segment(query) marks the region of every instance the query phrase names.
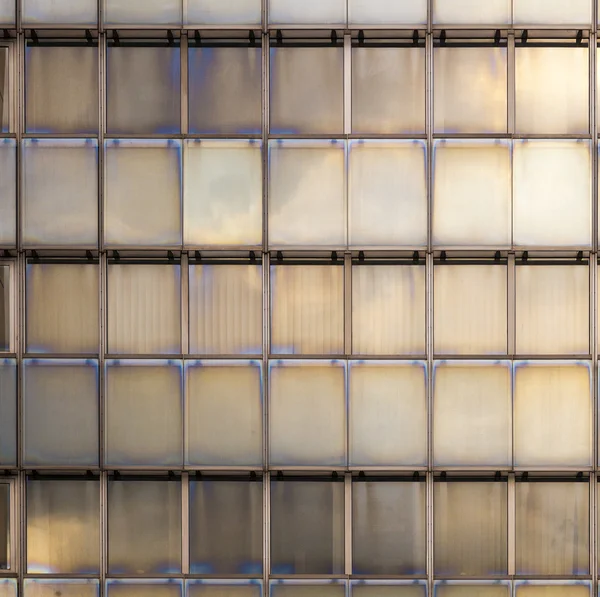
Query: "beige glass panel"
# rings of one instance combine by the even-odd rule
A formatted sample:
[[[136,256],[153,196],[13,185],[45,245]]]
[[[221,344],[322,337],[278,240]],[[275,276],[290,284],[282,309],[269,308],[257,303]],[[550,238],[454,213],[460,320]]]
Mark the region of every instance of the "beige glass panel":
[[[107,597],[181,597],[183,594],[183,589],[181,581],[174,579],[165,581],[141,580],[129,580],[125,581],[111,580],[107,582]]]
[[[50,24],[88,25],[93,27],[97,22],[97,0],[22,0],[22,17],[23,25]]]
[[[591,242],[591,161],[589,141],[515,141],[513,167],[513,232],[515,245],[528,246],[589,246]]]
[[[326,584],[323,582],[314,582],[310,584],[297,583],[283,581],[282,583],[271,582],[270,593],[271,597],[344,597],[345,593],[345,588],[344,584],[338,581],[334,581]]]
[[[215,25],[257,25],[261,23],[261,0],[184,0],[184,7],[187,2],[187,17],[186,24]]]
[[[539,266],[520,266],[516,268],[516,353],[531,355],[560,354],[586,354],[590,353],[589,340],[589,268],[584,266],[543,265]]]
[[[13,307],[12,309],[13,298],[12,285],[13,287],[12,274],[13,269],[8,264],[4,265],[0,265],[0,351],[5,352],[10,352],[13,344],[12,338],[14,322],[13,321]]]
[[[427,23],[427,0],[348,0],[348,21],[350,25],[420,25]]]
[[[27,484],[27,572],[31,574],[57,573],[64,574],[98,574],[100,569],[100,483],[96,481],[70,480],[33,481],[29,480]],[[36,589],[32,587],[25,592],[42,597],[54,595],[47,587]],[[77,597],[83,594],[76,592],[76,585],[61,595]],[[83,587],[83,593],[93,591],[94,587]]]
[[[539,582],[525,584],[517,583],[515,593],[516,597],[589,597],[591,592],[591,588],[589,584],[584,583],[570,584],[563,583],[547,584],[538,584]]]
[[[377,265],[373,266],[357,265],[352,268],[352,353],[356,355],[368,354],[377,355],[425,354],[425,267],[406,265]]]
[[[509,24],[511,21],[511,0],[433,0],[433,22],[437,24],[491,25]],[[450,587],[443,587],[446,590]]]
[[[589,129],[588,101],[589,85],[589,60],[588,49],[584,47],[518,47],[515,52],[516,133],[552,134],[580,134],[587,133]],[[552,3],[544,0],[544,6]]]
[[[256,581],[251,581],[251,584],[242,584],[243,580],[237,584],[233,584],[233,582],[223,581],[206,581],[202,580],[198,581],[190,580],[187,584],[187,597],[262,597],[262,586]]]
[[[189,246],[260,245],[262,241],[262,216],[263,212],[262,197],[262,143],[254,141],[211,141],[187,140],[186,145],[184,184],[184,243]]]
[[[0,465],[16,466],[17,462],[17,367],[16,360],[12,359],[0,359]],[[0,542],[0,554],[2,550],[2,545]]]
[[[56,140],[24,139],[22,148],[23,152],[22,224],[23,234],[22,241],[25,246],[97,245],[98,239],[98,145],[95,139],[66,139]]]
[[[157,264],[132,264],[122,265],[113,263],[108,265],[108,352],[115,354],[171,354],[180,352],[181,303],[180,298],[180,266]]]
[[[55,264],[27,264],[26,322],[27,338],[27,351],[37,353],[43,352],[62,353],[99,353],[99,265]]]
[[[263,312],[262,267],[255,265],[227,265],[202,264],[189,266],[189,288],[190,354],[262,354],[262,316]]]
[[[98,412],[99,408],[98,386],[99,380],[98,365],[96,361],[52,360],[28,360],[23,363],[23,411],[24,434],[23,459],[25,465],[94,466],[98,464],[99,434]]]
[[[490,363],[486,362],[442,362],[435,364],[433,383],[433,440],[434,462],[435,466],[465,466],[469,467],[488,466],[506,467],[512,463],[512,415],[511,368],[509,362]]]
[[[271,49],[270,74],[270,133],[313,133],[330,134],[343,132],[343,47],[275,47]],[[324,4],[329,0],[305,0],[301,2],[286,0],[290,5],[303,6],[309,1]]]
[[[311,24],[326,25],[345,24],[346,20],[346,0],[303,0],[299,2],[296,0],[269,0],[268,4],[269,12],[269,24],[291,24],[304,25]]]
[[[11,115],[12,99],[11,94],[13,85],[11,79],[11,66],[10,59],[11,55],[7,46],[0,49],[0,133],[6,133],[13,128],[11,121]],[[2,6],[0,6],[0,11],[2,10]]]
[[[15,0],[0,0],[0,24],[7,25],[15,25]],[[0,594],[4,597],[4,596],[1,592],[3,587],[0,587]],[[13,593],[7,593],[8,595]]]
[[[181,0],[104,0],[105,4],[104,17],[104,21],[107,26],[113,24],[123,24],[130,25],[137,24],[160,25],[179,25],[182,21],[182,5]]]
[[[225,465],[260,466],[263,460],[262,450],[263,446],[262,369],[259,361],[204,361],[186,363],[186,464],[194,466],[206,465],[211,466]]]
[[[26,122],[26,130],[30,133],[93,133],[98,131],[99,122],[98,113],[98,47],[73,47],[45,46],[39,47],[28,45],[25,50]],[[47,0],[36,0],[40,5],[49,6]],[[76,3],[68,2],[72,9]]]
[[[349,228],[350,244],[354,246],[423,246],[427,241],[426,147],[424,142],[416,141],[400,142],[378,141],[354,141],[350,143],[349,166]]]
[[[61,597],[98,597],[99,593],[99,581],[88,579],[73,580],[51,579],[24,579],[24,597],[57,597],[58,594]]]
[[[589,487],[587,482],[524,482],[516,484],[516,573],[532,575],[580,575],[589,573]]]
[[[343,352],[344,336],[344,272],[342,267],[325,265],[277,265],[271,267],[271,354],[300,354],[317,355],[338,354]]]
[[[372,362],[361,362],[351,361],[349,372],[349,458],[351,466],[394,466],[407,465],[422,466],[427,463],[427,390],[426,385],[427,371],[424,363]]]
[[[115,246],[140,245],[166,246],[181,244],[181,145],[179,141],[145,140],[147,141],[106,141],[105,234],[105,243]]]
[[[352,574],[386,575],[408,575],[425,574],[426,564],[426,482],[385,481],[365,482],[352,482]]]
[[[426,597],[427,588],[425,583],[418,584],[414,582],[410,582],[410,584],[392,584],[386,581],[380,582],[375,581],[367,584],[363,581],[360,581],[351,583],[351,597]]]
[[[472,582],[468,583],[447,583],[444,582],[435,584],[434,593],[435,597],[507,597],[511,596],[510,583],[501,583],[487,584]]]
[[[177,361],[109,361],[106,371],[106,463],[110,466],[159,466],[180,465],[182,461],[183,425],[182,402],[182,367]]]
[[[352,133],[359,134],[423,133],[425,128],[425,48],[358,47],[352,49]],[[372,4],[377,0],[369,0]]]
[[[273,361],[270,367],[269,425],[270,451],[270,464],[274,466],[281,465],[292,465],[337,466],[346,464],[345,367],[343,361]]]
[[[497,47],[435,47],[434,52],[434,130],[439,133],[507,133],[507,48]]]
[[[589,366],[585,364],[548,362],[517,362],[515,366],[514,427],[515,466],[591,466],[592,409]]]
[[[9,483],[2,483],[0,486],[0,565],[4,571],[15,567],[11,562],[11,537],[12,533],[11,510],[11,489]],[[8,595],[10,592],[9,588],[0,584],[0,596]],[[1,592],[4,588],[4,593]]]
[[[16,158],[16,141],[13,139],[0,139],[0,244],[7,246],[16,246],[16,228],[17,224],[16,207],[16,179],[17,175]]]
[[[435,265],[434,270],[434,353],[439,354],[505,354],[507,350],[507,268],[503,265]]]
[[[506,575],[508,571],[508,499],[507,482],[441,482],[434,483],[434,574],[458,576],[481,576]]]
[[[514,10],[513,21],[515,25],[589,25],[592,21],[592,4],[590,0],[571,0],[567,3],[562,0],[514,0]]]

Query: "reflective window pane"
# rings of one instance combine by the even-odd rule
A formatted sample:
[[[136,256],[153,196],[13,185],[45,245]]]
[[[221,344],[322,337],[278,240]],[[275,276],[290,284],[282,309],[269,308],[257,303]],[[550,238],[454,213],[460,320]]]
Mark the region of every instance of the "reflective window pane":
[[[55,24],[84,25],[95,26],[97,23],[97,0],[49,0],[21,0],[23,25],[50,24]]]
[[[270,588],[270,597],[345,597],[345,586],[343,582],[334,580],[330,581],[284,581],[271,581]]]
[[[27,573],[98,574],[100,567],[100,485],[99,481],[83,480],[45,480],[41,481],[28,479],[27,485]],[[65,595],[75,597],[87,593],[95,596],[94,587],[85,588],[81,594],[76,592],[76,587],[68,584]],[[27,595],[51,596],[56,594],[49,591],[48,587],[37,589],[32,587],[25,591]]]
[[[187,581],[187,597],[262,597],[262,583],[256,580],[246,581],[194,580]]]
[[[106,593],[107,597],[182,597],[183,593],[183,584],[181,580],[175,579],[167,580],[108,580],[106,584]]]
[[[349,233],[351,245],[364,247],[391,246],[424,246],[427,241],[426,145],[422,141],[391,142],[387,141],[352,141],[350,145],[349,164]]]
[[[17,175],[16,162],[16,141],[13,139],[0,139],[0,245],[11,247],[16,246],[16,229],[17,225],[16,206],[16,179]],[[0,47],[0,62],[2,55],[2,50]]]
[[[453,582],[442,581],[435,583],[434,592],[434,597],[508,597],[512,594],[510,583],[499,581],[492,583],[484,583],[479,581]]]
[[[514,0],[514,15],[513,17],[515,25],[589,25],[592,21],[592,6],[590,0],[570,0],[567,4],[560,0]]]
[[[268,0],[269,16],[269,23],[274,25],[279,24],[290,24],[303,25],[310,24],[343,25],[346,21],[346,4],[345,0],[303,0],[300,3],[296,0]]]
[[[15,26],[16,10],[16,0],[0,0],[0,24],[4,25]],[[1,593],[2,589],[0,587],[0,594],[4,597],[4,594]]]
[[[285,480],[271,480],[271,534],[270,538],[271,556],[271,573],[276,574],[344,574],[344,483],[328,480],[303,481]]]
[[[104,0],[105,4],[104,21],[107,26],[114,25],[179,25],[182,21],[182,9],[181,0]]]
[[[261,23],[261,0],[188,0],[184,0],[184,6],[187,1],[187,24],[210,25],[257,25]]]
[[[16,360],[12,359],[0,359],[0,465],[9,466],[15,466],[17,462],[17,369]],[[0,555],[1,553],[1,543],[0,545]]]
[[[511,21],[511,0],[487,0],[483,2],[480,0],[433,0],[433,22],[437,24],[455,24],[476,25],[509,24]]]
[[[350,584],[351,592],[351,597],[426,597],[427,591],[427,587],[424,581],[419,582],[415,581],[396,581],[396,584],[392,581],[355,581]]]
[[[591,593],[591,588],[590,583],[579,581],[550,583],[543,581],[523,581],[515,583],[515,597],[589,597]]]
[[[421,25],[426,23],[427,19],[427,0],[412,0],[405,2],[394,0],[348,0],[348,22],[352,25]]]
[[[0,483],[0,570],[9,570],[11,567],[10,553],[11,549],[10,495],[10,485],[7,483]],[[14,593],[11,587],[3,583],[0,586],[0,596],[3,597],[13,595],[16,597],[16,586]]]
[[[262,518],[263,487],[261,482],[241,480],[237,481],[216,479],[208,481],[190,482],[190,572],[194,574],[208,574],[229,575],[240,574],[262,575],[262,551],[263,547]]]
[[[289,465],[340,466],[346,464],[345,367],[343,361],[272,361],[270,365],[270,391],[269,416],[270,458],[272,466]]]
[[[13,322],[12,311],[12,293],[11,268],[7,265],[0,265],[0,352],[9,352],[12,347],[12,326]]]
[[[24,465],[43,465],[72,466],[82,465],[93,466],[98,465],[99,433],[98,413],[99,409],[99,373],[97,361],[53,360],[28,360],[24,362],[23,373]]]
[[[1,46],[0,51],[0,133],[7,133],[11,128],[11,93],[12,89],[11,80],[11,73],[9,48]],[[3,5],[0,2],[0,21],[2,20],[2,16],[4,5],[9,3],[5,0]],[[14,4],[13,2],[12,19],[14,23]]]
[[[58,593],[62,597],[98,597],[99,593],[99,581],[90,579],[67,580],[63,579],[24,579],[24,597],[56,597]],[[0,589],[0,596],[2,594]]]

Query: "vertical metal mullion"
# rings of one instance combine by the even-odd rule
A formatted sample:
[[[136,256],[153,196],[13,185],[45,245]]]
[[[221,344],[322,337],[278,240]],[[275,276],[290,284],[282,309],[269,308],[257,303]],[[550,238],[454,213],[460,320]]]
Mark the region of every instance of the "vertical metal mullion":
[[[433,144],[433,35],[431,32],[426,35],[425,52],[426,50],[426,108],[425,123],[427,139],[426,144],[426,173],[427,187],[426,191],[427,203],[427,251],[432,252],[432,208],[433,170],[432,166]]]
[[[516,568],[516,543],[515,539],[516,531],[515,521],[516,517],[516,496],[515,492],[516,488],[515,477],[514,473],[509,473],[508,478],[508,515],[507,519],[508,525],[508,572],[509,576],[514,576]]]
[[[268,190],[269,143],[268,139],[269,125],[269,77],[270,49],[269,39],[267,34],[263,34],[261,38],[262,50],[262,137],[263,192],[262,194],[263,202],[263,253],[268,252],[268,199],[269,195]],[[263,0],[266,4],[266,0]]]
[[[345,574],[349,577],[352,573],[352,477],[350,473],[346,473],[344,477],[344,532]]]
[[[508,355],[510,359],[514,359],[515,352],[516,330],[516,278],[515,253],[508,253],[507,274],[507,334],[508,332],[507,343]]]
[[[508,71],[507,75],[508,87],[507,91],[508,95],[507,102],[508,109],[507,118],[508,132],[510,139],[509,143],[510,169],[510,246],[514,248],[514,178],[513,174],[514,170],[514,145],[515,123],[515,107],[516,103],[515,88],[515,44],[514,31],[509,31],[508,35],[507,50],[507,63]]]
[[[263,272],[263,335],[262,339],[263,387],[263,469],[264,473],[263,480],[263,570],[264,594],[268,595],[268,585],[270,573],[270,484],[269,461],[269,379],[268,358],[270,342],[269,325],[270,269],[270,257],[268,253],[264,253],[262,262]]]
[[[432,401],[433,390],[432,386],[433,348],[433,254],[429,251],[426,256],[426,343],[427,365],[427,455],[428,471],[426,475],[426,557],[426,567],[428,583],[428,595],[433,595],[434,562],[433,509],[433,456],[432,452],[433,440],[432,430],[433,426]]]
[[[187,31],[181,31],[180,44],[180,127],[180,131],[183,136],[187,135],[189,131],[188,113],[188,36]]]
[[[351,85],[352,79],[352,57],[351,34],[345,34],[343,39],[344,41],[343,54],[343,71],[344,89],[343,93],[344,145],[344,204],[345,226],[345,246],[348,247],[350,242],[349,197],[349,136],[352,131],[352,102],[351,93],[352,89]]]
[[[186,575],[189,574],[190,567],[189,556],[190,537],[189,530],[189,477],[188,473],[183,473],[181,479],[181,517],[182,531],[181,535],[182,543],[181,547],[182,551],[182,574]]]

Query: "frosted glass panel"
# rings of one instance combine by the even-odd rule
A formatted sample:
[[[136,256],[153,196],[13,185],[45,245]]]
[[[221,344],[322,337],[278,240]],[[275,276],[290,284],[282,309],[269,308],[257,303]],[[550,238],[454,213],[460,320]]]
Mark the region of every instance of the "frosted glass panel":
[[[29,246],[97,245],[98,239],[98,145],[96,140],[54,140],[24,139],[23,144],[23,210],[22,214],[23,244]]]
[[[183,582],[175,579],[162,581],[150,580],[129,580],[125,581],[117,580],[110,580],[106,582],[107,589],[106,593],[107,597],[182,597],[183,593]]]
[[[17,462],[17,372],[16,361],[12,359],[0,359],[0,465],[15,466]]]
[[[427,0],[411,0],[407,1],[389,0],[348,0],[348,20],[350,25],[416,25],[425,24],[427,20]]]
[[[182,21],[182,7],[181,0],[104,0],[105,4],[104,20],[106,25],[128,24],[132,24],[140,25],[144,24],[153,25],[179,25]]]
[[[0,245],[9,246],[16,246],[16,178],[17,174],[16,159],[16,141],[12,139],[0,139]]]
[[[225,264],[190,265],[189,275],[190,309],[189,313],[190,327],[190,353],[195,354],[262,354],[262,316],[263,310],[262,277],[263,271],[261,266]]]
[[[434,484],[434,569],[436,574],[459,576],[478,576],[505,575],[508,571],[508,497],[507,484],[503,482],[445,482],[441,481]]]
[[[271,354],[334,354],[343,352],[344,336],[344,271],[342,267],[325,265],[277,265],[271,267]]]
[[[355,47],[352,52],[352,133],[388,134],[393,133],[423,133],[425,128],[425,48]],[[370,4],[375,4],[377,0],[369,0]],[[394,5],[401,6],[397,1]]]
[[[344,194],[345,148],[343,141],[287,141],[277,140],[269,143],[269,246],[305,246],[309,245],[338,246],[345,244],[346,212]]]
[[[15,8],[16,0],[0,0],[0,24],[5,25],[14,26],[15,22],[15,16],[16,12]],[[3,587],[0,583],[0,595],[4,596],[3,592],[2,594]],[[13,595],[9,591],[6,595]],[[15,596],[16,594],[16,586],[15,588]]]
[[[106,463],[110,466],[126,465],[131,466],[159,466],[180,465],[182,461],[183,422],[182,409],[182,365],[175,361],[147,361],[109,361],[106,371]]]
[[[504,265],[435,265],[434,270],[434,352],[438,354],[502,354],[507,352],[507,271]]]
[[[352,267],[352,353],[358,355],[363,354],[386,355],[409,354],[425,354],[425,267],[404,265],[377,265],[373,266],[357,265]]]
[[[505,467],[511,465],[512,426],[511,371],[510,362],[489,363],[485,362],[448,362],[440,361],[434,367],[433,434],[434,465],[439,466],[492,466]]]
[[[179,141],[144,140],[146,141],[106,141],[105,233],[105,242],[113,246],[142,245],[165,246],[181,244],[181,145]]]
[[[483,2],[480,0],[433,0],[433,22],[439,24],[464,24],[466,25],[507,24],[511,22],[511,0],[487,0]]]
[[[168,480],[108,480],[108,570],[110,574],[159,574],[176,573],[181,570],[181,486],[178,481]],[[150,596],[150,591],[126,592],[115,592],[108,590],[111,596],[116,594],[139,597]],[[170,593],[158,593],[161,597]]]
[[[516,353],[529,355],[556,354],[586,354],[590,353],[589,340],[589,268],[584,266],[545,265],[541,266],[520,266],[516,268]]]
[[[524,246],[589,246],[591,242],[591,158],[589,141],[516,141],[514,148],[513,208],[514,212],[514,244]]]
[[[97,353],[99,349],[99,266],[90,264],[56,264],[28,264],[26,281],[27,287],[26,315],[27,339],[27,351],[37,353],[43,352],[62,353]]]
[[[346,460],[345,365],[343,361],[272,361],[270,367],[270,392],[269,415],[270,461],[271,465],[290,465],[339,466],[344,465]]]
[[[592,21],[592,3],[588,0],[570,0],[567,4],[561,0],[514,0],[514,23],[517,25],[589,25]],[[526,590],[525,593],[529,594]]]
[[[236,245],[260,245],[262,241],[262,216],[263,212],[262,195],[262,143],[257,141],[208,141],[188,140],[186,144],[184,183],[184,243],[189,246]]]
[[[369,362],[351,361],[349,372],[349,440],[351,466],[392,466],[405,465],[424,466],[427,461],[427,399],[426,384],[427,374],[425,363]]]
[[[98,109],[98,47],[73,47],[45,46],[39,47],[28,45],[25,50],[26,122],[26,131],[32,133],[85,133],[92,134],[98,131],[99,122]],[[58,3],[45,0],[35,0],[37,5],[52,9]],[[69,1],[61,4],[68,4],[71,10],[80,4]]]
[[[530,583],[526,582],[516,583],[516,589],[515,593],[516,597],[589,597],[591,593],[591,587],[589,583],[579,582],[571,584],[563,583],[544,584],[535,581]]]
[[[589,366],[585,364],[549,362],[523,362],[515,363],[514,430],[515,466],[590,466],[591,461],[592,409]]]
[[[99,433],[98,414],[99,408],[98,388],[99,378],[97,361],[53,360],[25,360],[23,369],[24,465],[93,466],[98,464]]]
[[[307,581],[301,581],[293,582],[292,581],[271,581],[270,588],[270,597],[345,597],[345,586],[343,582],[339,581]]]
[[[434,52],[434,131],[441,133],[507,133],[507,49],[500,47],[435,47]]]
[[[544,482],[526,483],[516,483],[516,574],[561,575],[589,574],[589,487],[587,482]]]
[[[426,597],[427,589],[424,582],[420,583],[408,581],[404,584],[393,584],[389,581],[373,581],[369,583],[362,581],[356,581],[351,583],[351,597]]]
[[[187,584],[187,597],[262,597],[262,585],[258,580],[253,580],[248,582],[242,581],[220,581],[190,580]]]
[[[343,132],[343,47],[311,47],[281,47],[271,48],[270,75],[270,128],[272,133],[315,133],[330,134]],[[300,3],[295,0],[279,0],[288,4],[303,8],[308,4],[318,3],[324,5],[341,0],[304,0]]]
[[[426,486],[425,482],[364,482],[360,481],[352,483],[352,517],[353,573],[375,575],[402,575],[425,574],[426,536],[425,520]]]
[[[99,593],[99,582],[96,580],[86,579],[74,580],[50,579],[24,579],[24,597],[54,597],[58,594],[62,597],[98,597]]]
[[[22,19],[24,25],[51,24],[88,25],[93,26],[97,24],[97,0],[22,0]]]
[[[511,245],[511,152],[507,141],[447,141],[434,141],[433,233],[433,244],[440,246],[454,247],[483,246],[497,247]]]
[[[504,582],[498,582],[487,584],[473,581],[465,583],[447,583],[443,581],[435,583],[434,594],[435,597],[509,597],[511,593],[510,583]]]
[[[427,237],[426,147],[424,142],[416,141],[400,142],[378,141],[352,141],[350,145],[349,168],[349,224],[350,244],[354,246],[421,246],[426,244]]]
[[[261,78],[262,72],[262,53],[260,47],[191,47],[188,54],[189,108],[189,131],[195,133],[234,133],[257,134],[261,132],[262,112]]]
[[[42,481],[28,480],[27,485],[27,573],[98,574],[100,567],[100,483],[96,481],[72,480]],[[28,588],[26,595],[52,596],[57,594],[49,591],[47,587],[41,590]],[[78,597],[83,594],[75,592],[77,585],[70,585],[64,595]],[[93,596],[96,587],[92,586],[83,589]]]
[[[12,71],[10,59],[9,47],[2,47],[0,51],[0,132],[4,133],[8,132],[14,128],[12,121],[12,99],[11,95],[13,91],[13,85],[11,79],[11,73]],[[2,10],[2,6],[0,6],[0,11]]]
[[[12,337],[13,333],[13,328],[15,325],[13,311],[13,269],[7,263],[0,265],[0,352],[8,352],[14,350]]]
[[[261,23],[261,0],[188,0],[184,0],[184,6],[187,1],[187,24],[212,25],[256,25]]]
[[[515,51],[516,133],[554,134],[581,134],[589,131],[588,99],[589,87],[589,58],[588,49],[584,47],[518,47]],[[560,3],[562,7],[571,11],[571,4]],[[553,3],[558,6],[558,1],[550,2],[544,0],[544,7]]]
[[[171,354],[180,352],[180,313],[181,309],[180,292],[180,266],[161,264],[132,264],[122,265],[111,263],[108,267],[108,351],[114,354],[138,353],[149,354]]]
[[[186,369],[186,464],[197,466],[238,465],[242,466],[261,465],[263,460],[263,424],[262,369],[259,361],[187,361]]]
[[[302,3],[295,0],[269,0],[268,4],[269,8],[269,24],[321,24],[332,25],[339,24],[343,25],[346,21],[346,0],[302,0]]]

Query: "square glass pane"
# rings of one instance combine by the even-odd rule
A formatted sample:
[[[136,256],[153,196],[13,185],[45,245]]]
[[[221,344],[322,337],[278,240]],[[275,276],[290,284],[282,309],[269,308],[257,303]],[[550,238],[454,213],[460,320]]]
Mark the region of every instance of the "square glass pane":
[[[122,264],[111,263],[108,267],[108,352],[115,354],[176,354],[180,352],[181,319],[180,280],[181,273],[179,265],[153,264]]]
[[[186,582],[187,597],[262,597],[262,582],[257,580],[243,581],[203,580],[195,580],[191,579]]]
[[[108,479],[108,570],[110,574],[174,574],[181,571],[181,483],[176,480],[122,480]],[[138,589],[137,591],[118,591],[109,590],[108,594],[112,597],[116,595],[143,597],[154,595],[151,591]],[[171,592],[158,591],[157,597],[170,596]]]
[[[349,157],[349,241],[352,246],[376,247],[381,246],[424,246],[427,242],[426,142],[422,141],[351,141]]]
[[[145,360],[141,361],[109,361],[106,370],[106,464],[110,466],[165,466],[182,465],[183,426],[182,403],[182,362]]]
[[[260,25],[261,21],[261,0],[184,0],[184,7],[187,7],[187,17],[184,24],[211,25]]]
[[[507,48],[499,47],[434,47],[434,131],[440,133],[507,133],[507,99],[508,95],[507,80]]]
[[[479,246],[486,247],[511,246],[511,201],[512,197],[511,148],[507,141],[469,140],[442,140],[434,141],[433,166],[434,183],[433,188],[433,245],[448,247],[466,247]]]
[[[302,134],[307,133],[335,134],[343,132],[344,51],[342,47],[272,47],[270,51],[270,133]],[[304,0],[300,3],[295,0],[279,0],[291,6],[304,7],[308,4],[318,3],[323,6],[340,0]]]
[[[507,315],[508,308],[507,287],[507,268],[503,265],[486,265],[482,263],[474,265],[452,264],[434,266],[434,350],[436,354],[486,355],[505,354],[507,350],[507,332],[508,328]]]
[[[104,0],[105,4],[104,13],[104,20],[107,27],[113,25],[179,25],[182,21],[182,5],[181,0]]]
[[[591,373],[589,364],[581,362],[534,362],[523,361],[515,363],[514,380],[514,434],[515,466],[587,467],[591,465],[592,427]]]
[[[138,580],[108,580],[106,583],[106,591],[105,595],[108,597],[183,597],[183,582],[177,579],[159,580]]]
[[[588,28],[592,21],[592,2],[589,0],[569,0],[568,4],[560,0],[514,0],[514,10],[513,21],[515,25],[581,25]]]
[[[344,246],[346,241],[345,170],[345,145],[343,141],[322,141],[276,140],[269,143],[269,220],[269,246]]]
[[[360,581],[351,581],[350,587],[351,593],[351,597],[426,597],[427,593],[427,586],[425,581],[410,581]]]
[[[301,354],[316,355],[339,354],[343,352],[344,338],[344,267],[332,265],[273,265],[271,269],[271,354]]]
[[[345,402],[346,370],[344,361],[271,361],[269,370],[270,390],[269,416],[270,462],[273,466],[285,465],[302,466],[343,466],[346,461],[346,406]]]
[[[7,483],[0,483],[0,570],[4,571],[11,569],[11,522],[10,485]],[[10,588],[5,585],[0,585],[0,597],[11,594]],[[16,596],[16,590],[13,594]]]
[[[491,362],[487,361],[439,361],[434,365],[433,388],[433,438],[434,464],[441,467],[448,466],[482,467],[506,467],[512,464],[512,400],[511,366],[509,361]]]
[[[589,131],[589,55],[587,47],[534,47],[517,47],[515,51],[515,74],[516,116],[515,125],[517,133],[554,134],[583,134]],[[553,3],[547,0],[543,0],[543,7]],[[571,4],[561,6],[571,10]]]
[[[186,361],[186,435],[186,464],[194,466],[260,466],[263,461],[263,422],[262,365],[260,361]]]
[[[45,480],[41,481],[28,479],[27,484],[27,572],[38,574],[50,573],[55,574],[99,574],[100,566],[100,485],[99,481],[83,480]],[[47,596],[56,595],[47,589],[29,589],[26,594],[32,593]],[[79,596],[74,587],[66,595]],[[91,586],[86,592],[96,595]]]
[[[263,482],[241,480],[239,481],[214,479],[209,481],[190,482],[190,570],[191,574],[244,575],[261,575],[263,554]]]
[[[479,581],[437,581],[434,586],[434,597],[509,597],[512,595],[510,582],[500,581],[486,583]]]
[[[424,575],[426,567],[426,484],[422,482],[394,481],[359,481],[355,479],[352,485],[352,534],[353,554],[352,558],[353,574],[368,575]]]
[[[23,408],[24,438],[23,455],[24,465],[30,466],[43,465],[70,466],[97,466],[99,445],[99,373],[97,361],[61,360],[34,360],[26,359],[23,368]]]
[[[271,553],[271,573],[276,574],[344,574],[344,482],[328,480],[301,481],[287,480],[272,480],[270,497],[271,509],[270,543]]]
[[[262,51],[260,47],[220,47],[190,47],[188,52],[189,114],[189,132],[196,133],[260,134],[262,119]]]
[[[323,581],[291,581],[281,580],[279,581],[271,581],[270,586],[270,597],[345,597],[345,583],[339,580]]]
[[[262,354],[263,281],[263,270],[261,266],[229,264],[199,264],[189,266],[189,341],[191,354]]]
[[[0,245],[10,247],[16,247],[16,229],[17,225],[16,206],[16,180],[17,176],[16,157],[16,151],[17,145],[15,139],[0,139]],[[2,52],[0,48],[0,60],[1,62]]]
[[[65,580],[64,579],[24,579],[24,597],[56,597],[58,594],[61,597],[99,597],[99,581],[91,579]],[[0,596],[2,594],[0,589]]]
[[[0,47],[0,133],[7,133],[11,128],[11,106],[12,100],[11,67],[9,47]],[[0,19],[2,15],[2,5],[0,2]]]
[[[547,581],[523,581],[515,583],[515,597],[589,597],[591,593],[591,584],[583,581],[569,581],[547,583]]]
[[[426,306],[425,287],[425,267],[416,265],[354,265],[352,269],[352,353],[356,355],[378,355],[425,354],[425,310]]]
[[[527,140],[516,141],[514,146],[513,195],[513,243],[522,246],[557,246],[568,247],[589,246],[591,242],[591,164],[590,145],[588,141],[557,141]]]
[[[50,263],[42,264],[28,263],[26,271],[26,323],[27,351],[37,353],[99,353],[99,266],[95,264],[72,264]]]
[[[11,26],[11,27],[15,25],[16,13],[16,0],[0,0],[0,24],[5,25]],[[0,588],[0,595],[5,596],[2,592],[2,588]]]
[[[99,122],[98,109],[98,47],[43,46],[27,45],[25,49],[25,65],[26,131],[30,133],[53,133],[70,134],[81,133],[92,134],[98,131]],[[36,0],[37,3],[50,7],[57,3],[48,4],[48,0]],[[73,9],[73,1],[66,3]]]
[[[184,199],[184,243],[188,246],[256,246],[262,244],[263,212],[263,186],[262,143],[258,141],[235,141],[187,140],[185,146]]]
[[[181,181],[182,173],[181,142],[174,140],[114,140],[105,142],[106,158],[105,203],[105,243],[112,246],[137,246],[141,245],[172,246],[181,244],[182,229],[181,204],[182,200]]]
[[[148,46],[108,46],[106,59],[107,67],[107,133],[123,135],[132,134],[178,133],[180,129],[180,47]],[[121,3],[125,6],[165,6],[165,0],[107,0]],[[157,18],[161,12],[157,10],[153,13]]]
[[[427,23],[427,0],[348,0],[348,21],[350,25],[422,25]]]
[[[287,25],[291,24],[298,25],[345,25],[346,21],[346,0],[302,0],[302,3],[295,0],[268,0],[268,4],[269,24],[276,25]]]
[[[17,369],[16,360],[12,359],[0,359],[0,466],[15,466],[17,462]]]
[[[531,266],[516,266],[516,353],[528,355],[567,354],[590,354],[589,333],[590,311],[589,270],[587,266],[549,265]]]
[[[22,17],[23,25],[44,25],[48,24],[57,25],[63,25],[63,24],[95,27],[97,23],[98,12],[97,0],[22,0]]]
[[[24,246],[95,246],[98,242],[98,142],[93,139],[24,139],[22,143],[23,172],[22,241]]]
[[[511,0],[486,0],[483,2],[480,0],[433,0],[433,23],[438,24],[490,25],[498,25],[509,24],[511,21]]]
[[[424,466],[427,462],[427,372],[425,362],[403,362],[351,361],[349,371],[349,433],[350,465],[355,467],[376,466],[382,467],[407,465]]]
[[[589,486],[587,482],[518,482],[516,486],[516,573],[532,575],[583,575],[589,573]]]
[[[506,575],[508,571],[508,494],[506,482],[449,482],[439,481],[434,484],[434,574],[458,576],[483,576]]]

